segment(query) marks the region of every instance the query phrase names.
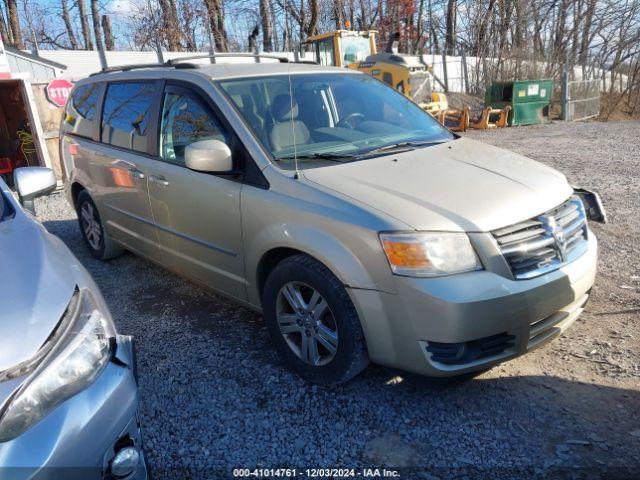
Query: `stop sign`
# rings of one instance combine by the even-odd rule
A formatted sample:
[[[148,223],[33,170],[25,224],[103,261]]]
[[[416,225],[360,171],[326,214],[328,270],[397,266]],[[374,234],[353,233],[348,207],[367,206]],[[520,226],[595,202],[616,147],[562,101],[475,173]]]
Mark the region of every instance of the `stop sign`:
[[[72,83],[67,80],[63,79],[54,79],[47,85],[46,90],[47,96],[50,102],[59,107],[64,107],[68,98],[70,92],[73,86]]]

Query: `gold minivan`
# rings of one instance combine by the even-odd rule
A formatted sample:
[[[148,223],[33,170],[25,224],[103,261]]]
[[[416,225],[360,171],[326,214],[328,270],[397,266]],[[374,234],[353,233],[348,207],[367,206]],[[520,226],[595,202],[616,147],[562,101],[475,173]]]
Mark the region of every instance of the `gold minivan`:
[[[537,347],[565,330],[582,312],[595,278],[597,242],[586,221],[604,215],[596,195],[572,188],[561,173],[522,156],[458,136],[448,131],[410,100],[374,78],[355,71],[305,64],[264,61],[257,63],[206,63],[180,62],[103,72],[75,84],[61,129],[61,149],[66,168],[68,197],[77,211],[83,238],[94,256],[106,260],[127,249],[262,313],[274,344],[286,363],[305,379],[319,384],[347,381],[371,362],[427,375],[448,376],[486,369]]]

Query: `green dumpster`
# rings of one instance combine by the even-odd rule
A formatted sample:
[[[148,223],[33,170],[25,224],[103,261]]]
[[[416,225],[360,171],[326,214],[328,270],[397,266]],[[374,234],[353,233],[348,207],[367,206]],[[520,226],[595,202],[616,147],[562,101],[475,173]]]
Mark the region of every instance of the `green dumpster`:
[[[501,109],[507,106],[512,106],[508,121],[509,125],[525,125],[542,123],[548,119],[550,102],[553,89],[553,80],[545,79],[541,80],[524,80],[493,83],[485,92],[485,105],[497,109]]]

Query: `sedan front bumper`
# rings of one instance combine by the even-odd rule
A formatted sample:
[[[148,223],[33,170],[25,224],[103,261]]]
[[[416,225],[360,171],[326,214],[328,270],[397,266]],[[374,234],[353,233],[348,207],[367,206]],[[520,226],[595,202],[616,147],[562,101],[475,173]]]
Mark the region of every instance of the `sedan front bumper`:
[[[488,270],[435,278],[396,277],[397,294],[370,290],[348,289],[361,319],[371,360],[379,364],[430,376],[452,376],[483,369],[523,354],[547,342],[565,330],[582,312],[595,279],[597,255],[597,239],[590,233],[588,249],[581,257],[557,270],[529,280],[514,280]]]
[[[117,449],[124,445],[134,446],[141,456],[137,468],[126,480],[143,480],[147,478],[147,469],[142,450],[142,440],[137,413],[138,405],[137,380],[135,376],[135,355],[131,337],[117,336],[114,360],[109,362],[96,380],[88,387],[63,403],[20,436],[0,445],[0,472],[13,480],[44,480],[48,479],[83,480],[100,480],[108,477],[108,469]]]

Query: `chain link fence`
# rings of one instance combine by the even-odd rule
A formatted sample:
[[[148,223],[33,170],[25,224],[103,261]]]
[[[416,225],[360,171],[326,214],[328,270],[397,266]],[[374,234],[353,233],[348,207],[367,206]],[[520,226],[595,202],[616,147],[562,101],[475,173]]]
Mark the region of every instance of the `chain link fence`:
[[[563,87],[562,91],[563,101],[563,119],[569,121],[574,121],[590,119],[598,116],[600,112],[600,80],[596,79],[588,80],[569,80],[569,74],[565,73],[563,77]]]

